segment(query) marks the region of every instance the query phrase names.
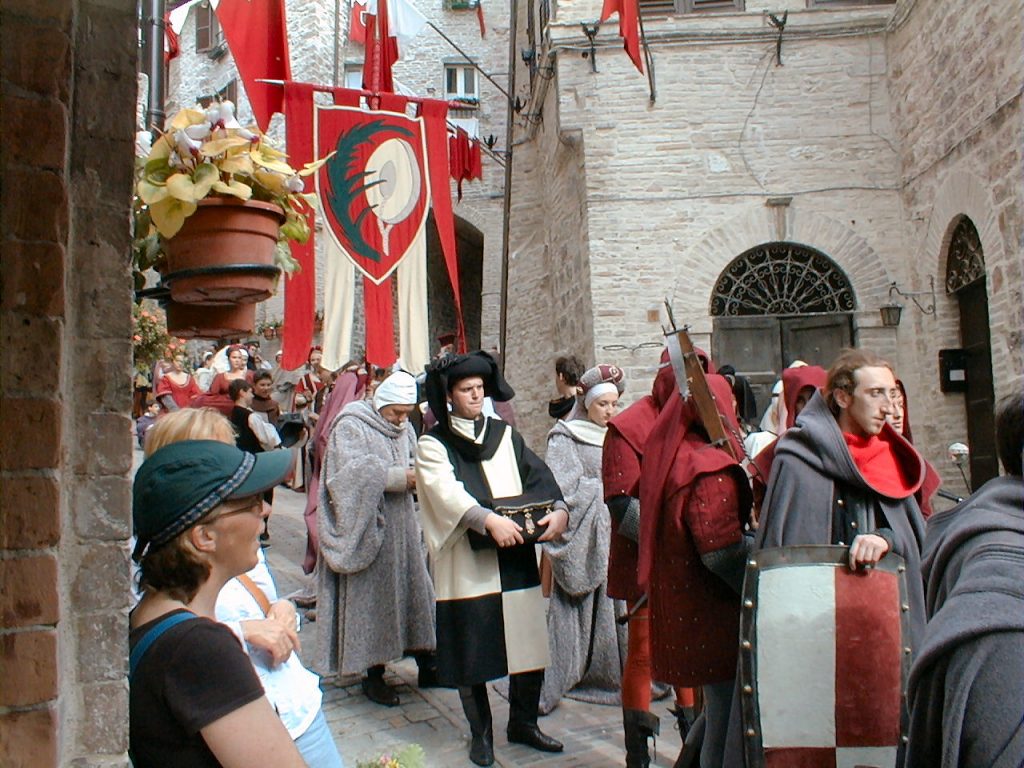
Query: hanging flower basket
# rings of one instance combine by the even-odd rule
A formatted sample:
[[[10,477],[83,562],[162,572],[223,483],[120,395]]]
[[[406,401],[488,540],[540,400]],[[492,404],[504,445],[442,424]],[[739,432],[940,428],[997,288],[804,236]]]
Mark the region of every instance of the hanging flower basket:
[[[251,334],[255,327],[256,303],[219,306],[212,306],[178,303],[172,300],[165,305],[168,331],[178,337],[189,339],[197,338],[208,339],[238,338]]]
[[[179,304],[216,305],[253,303],[266,300],[272,295],[280,270],[273,261],[280,229],[285,217],[281,208],[271,203],[223,198],[208,198],[200,201],[194,214],[187,218],[178,233],[166,241],[166,266],[161,281],[170,288],[172,299]]]

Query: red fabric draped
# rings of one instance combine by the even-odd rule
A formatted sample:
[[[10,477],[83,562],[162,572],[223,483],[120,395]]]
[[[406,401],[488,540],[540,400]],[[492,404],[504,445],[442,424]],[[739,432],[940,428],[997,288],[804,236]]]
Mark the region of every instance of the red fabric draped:
[[[619,18],[619,35],[623,38],[624,48],[627,54],[639,71],[643,73],[644,69],[640,51],[639,26],[639,5],[638,0],[605,0],[600,19],[601,23],[605,22],[610,16],[617,13]]]
[[[439,100],[426,100],[420,103],[419,114],[424,118],[428,156],[431,160],[430,184],[432,205],[436,226],[452,288],[456,319],[456,352],[466,352],[466,340],[462,312],[458,260],[450,189],[447,134],[447,103]]]
[[[316,275],[314,232],[315,216],[311,211],[307,216],[311,234],[306,244],[290,243],[292,257],[299,263],[300,269],[285,279],[284,323],[282,327],[282,367],[292,371],[305,364],[312,343],[314,328]],[[313,85],[288,81],[283,88],[286,122],[286,138],[289,160],[293,167],[299,167],[313,160]],[[306,191],[312,190],[312,177],[305,177]]]
[[[215,12],[240,75],[257,123],[262,131],[267,131],[273,113],[284,111],[284,95],[280,86],[257,82],[258,78],[288,81],[291,77],[284,0],[220,0]]]

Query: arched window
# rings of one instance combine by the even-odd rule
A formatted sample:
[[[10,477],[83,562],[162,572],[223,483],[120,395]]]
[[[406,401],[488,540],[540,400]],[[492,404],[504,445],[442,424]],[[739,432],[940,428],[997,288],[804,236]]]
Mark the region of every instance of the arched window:
[[[985,276],[985,267],[982,247],[979,235],[973,223],[968,217],[963,216],[957,224],[952,234],[947,258],[946,279],[946,292],[952,294],[964,289]]]
[[[856,308],[853,290],[846,275],[830,258],[815,249],[789,242],[776,242],[757,246],[743,253],[731,262],[721,274],[713,290],[710,307],[712,316],[777,315],[851,312]]]

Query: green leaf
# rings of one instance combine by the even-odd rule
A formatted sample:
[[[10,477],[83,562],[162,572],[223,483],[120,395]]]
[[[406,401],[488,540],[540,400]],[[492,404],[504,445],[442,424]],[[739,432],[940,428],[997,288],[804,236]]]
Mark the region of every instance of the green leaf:
[[[164,200],[150,207],[150,212],[154,223],[161,235],[170,238],[177,234],[187,217],[194,213],[197,207],[194,202],[185,201],[175,197],[169,197]]]
[[[214,184],[220,180],[220,175],[216,166],[211,163],[207,162],[199,165],[193,174],[194,192],[196,201],[205,198],[209,193]]]
[[[169,177],[166,183],[166,187],[169,193],[172,197],[184,202],[195,203],[198,199],[195,193],[195,185],[193,181],[187,174],[178,173]]]
[[[229,136],[225,138],[214,139],[205,143],[200,147],[200,151],[204,156],[211,157],[219,155],[224,153],[230,149],[237,147],[247,146],[252,142],[240,136]]]
[[[155,184],[144,178],[138,182],[137,191],[140,199],[148,205],[156,203],[168,197],[170,194],[165,184]]]
[[[212,186],[213,191],[220,193],[234,196],[242,200],[249,200],[252,195],[252,188],[244,183],[233,179],[228,184],[218,180]]]
[[[169,164],[166,155],[165,157],[153,158],[147,161],[143,169],[143,177],[152,183],[157,184],[161,184],[165,182],[174,171]]]

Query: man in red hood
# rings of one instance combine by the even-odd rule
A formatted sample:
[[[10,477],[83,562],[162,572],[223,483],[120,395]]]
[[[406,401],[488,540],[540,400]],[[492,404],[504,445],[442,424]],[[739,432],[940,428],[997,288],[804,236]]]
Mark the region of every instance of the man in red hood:
[[[622,676],[622,705],[628,768],[646,768],[650,762],[647,740],[659,733],[660,719],[650,712],[651,678],[647,608],[637,606],[645,593],[638,583],[637,569],[640,514],[640,476],[648,437],[662,408],[673,398],[678,399],[675,379],[666,349],[662,355],[651,393],[629,407],[609,421],[602,456],[602,476],[605,500],[612,518],[612,534],[608,563],[608,593],[611,598],[626,600],[630,613],[627,657]],[[680,688],[676,693],[676,713],[693,706],[692,692]]]
[[[639,580],[647,587],[650,615],[650,645],[654,677],[678,686],[703,687],[705,730],[701,753],[701,766],[721,766],[737,665],[741,590],[748,551],[753,543],[742,530],[751,508],[750,490],[744,470],[727,450],[712,444],[692,402],[675,397],[663,408],[648,439],[640,486],[641,524],[639,555]],[[736,455],[743,456],[732,391],[726,378],[708,374],[708,383]]]

